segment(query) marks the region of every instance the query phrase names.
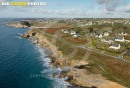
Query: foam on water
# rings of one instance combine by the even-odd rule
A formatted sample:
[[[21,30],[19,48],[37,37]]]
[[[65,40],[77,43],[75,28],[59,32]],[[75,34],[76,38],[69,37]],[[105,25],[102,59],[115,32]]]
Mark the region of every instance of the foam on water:
[[[22,33],[28,32],[26,31],[30,29],[24,29],[9,27],[5,25],[1,24],[0,25],[0,46],[0,83],[0,88],[54,88],[53,86],[55,79],[49,80],[49,75],[48,78],[48,79],[42,76],[43,74],[39,71],[50,69],[49,64],[48,64],[51,60],[46,55],[49,55],[45,53],[45,52],[41,55],[36,46],[35,48],[33,44],[30,39],[29,41],[27,40],[19,37]],[[0,22],[4,22],[1,18]],[[36,75],[41,75],[39,76],[34,76]],[[43,55],[44,53],[46,54],[44,55]],[[49,74],[45,74],[47,75]]]
[[[61,68],[58,67],[57,69],[53,69],[51,65],[50,66],[51,58],[47,57],[49,56],[49,52],[47,52],[47,50],[40,48],[38,45],[36,46],[39,51],[41,55],[40,57],[42,60],[44,67],[47,67],[47,69],[43,69],[45,70],[41,71],[42,75],[43,73],[45,77],[54,81],[54,85],[53,83],[54,88],[68,88],[66,87],[71,85],[69,83],[65,81],[65,80],[69,79],[67,77],[65,78],[59,78],[60,72],[62,71]],[[53,73],[57,73],[58,72],[57,76],[53,77],[53,75],[52,77]]]
[[[16,36],[18,39],[22,39],[20,36]]]
[[[16,38],[17,37],[18,39],[22,39],[21,35],[23,34],[21,33],[16,33],[18,34],[14,34]]]
[[[67,80],[64,78],[58,79],[60,78],[54,78],[55,82],[54,80],[54,88],[68,88],[66,87],[71,85],[70,84],[64,80]]]

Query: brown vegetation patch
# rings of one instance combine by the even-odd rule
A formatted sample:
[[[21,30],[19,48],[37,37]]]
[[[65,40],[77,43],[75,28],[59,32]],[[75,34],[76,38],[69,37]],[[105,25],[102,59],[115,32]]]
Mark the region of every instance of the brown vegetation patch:
[[[122,81],[120,82],[125,82],[125,84],[123,83],[125,86],[127,83],[127,86],[130,86],[130,79],[129,81],[130,73],[130,65],[121,61],[114,58],[109,57],[97,54],[98,53],[94,53],[92,52],[91,56],[89,58],[93,59],[94,61],[103,67],[106,71],[107,73],[108,71],[108,74],[120,80]]]
[[[63,29],[67,29],[67,27],[63,27],[61,28],[44,28],[43,31],[50,34],[54,34],[58,31]]]
[[[71,42],[75,44],[87,44],[88,43],[87,39],[80,38],[76,37],[78,38],[67,38],[64,40],[68,40],[66,41]]]

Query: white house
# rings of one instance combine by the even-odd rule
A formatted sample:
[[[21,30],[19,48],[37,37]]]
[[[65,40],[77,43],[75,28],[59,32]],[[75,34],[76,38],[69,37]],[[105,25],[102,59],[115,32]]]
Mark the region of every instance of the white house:
[[[66,34],[69,33],[69,30],[65,29],[66,30],[62,29],[62,32]]]
[[[115,41],[108,39],[109,40],[104,39],[101,39],[102,42],[105,42],[110,44],[114,42]]]
[[[75,35],[76,33],[76,31],[72,30],[70,32],[71,35]]]
[[[88,22],[87,24],[86,22],[86,26],[90,26],[94,24],[92,22]]]
[[[115,38],[115,41],[124,42],[125,42],[125,40],[123,36],[117,36],[119,37]]]
[[[121,48],[120,44],[114,44],[116,43],[112,44],[109,48],[110,49],[119,50]]]
[[[120,34],[118,35],[122,35],[125,36],[129,34],[123,32]]]
[[[80,37],[82,35],[80,34],[74,34],[73,37]]]
[[[64,32],[64,29],[60,30],[63,32]]]
[[[108,32],[104,32],[104,34],[103,34],[105,37],[110,35],[109,34]]]
[[[94,37],[100,38],[104,37],[101,35],[103,34],[96,34],[96,36]]]

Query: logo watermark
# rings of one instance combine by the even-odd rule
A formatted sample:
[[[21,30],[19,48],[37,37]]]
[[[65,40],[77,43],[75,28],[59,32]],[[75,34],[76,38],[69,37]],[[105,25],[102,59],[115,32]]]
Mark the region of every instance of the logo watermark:
[[[42,74],[30,74],[30,78],[43,78],[45,76]]]
[[[0,5],[3,6],[44,6],[48,4],[45,2],[1,2]]]

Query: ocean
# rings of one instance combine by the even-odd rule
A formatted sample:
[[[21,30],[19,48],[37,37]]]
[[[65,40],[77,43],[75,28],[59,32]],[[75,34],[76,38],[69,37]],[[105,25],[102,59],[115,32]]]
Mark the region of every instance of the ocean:
[[[32,44],[34,43],[30,40],[19,37],[21,36],[19,35],[26,32],[30,29],[28,28],[17,28],[6,26],[5,23],[14,21],[18,21],[22,19],[0,19],[0,88],[64,88],[66,87],[63,79],[60,79],[56,77],[54,78],[51,77],[53,71],[54,71],[49,64],[50,60],[51,59],[45,56],[49,54],[45,49],[41,49],[39,46]]]

